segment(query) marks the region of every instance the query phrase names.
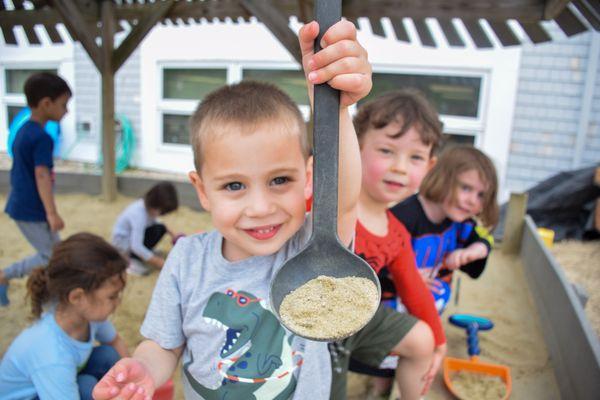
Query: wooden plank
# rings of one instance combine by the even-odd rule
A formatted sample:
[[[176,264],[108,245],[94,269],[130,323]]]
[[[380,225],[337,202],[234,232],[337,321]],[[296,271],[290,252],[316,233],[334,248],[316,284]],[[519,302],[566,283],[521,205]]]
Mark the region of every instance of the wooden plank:
[[[528,196],[527,193],[511,193],[506,215],[505,226],[501,247],[503,252],[507,254],[514,254],[519,252],[520,248],[523,229],[524,220],[526,212]]]
[[[567,6],[570,0],[547,0],[544,10],[544,19],[551,20],[556,18]]]
[[[24,9],[24,4],[23,6],[24,0],[12,0],[13,5],[16,10],[19,10]]]
[[[90,30],[82,14],[77,7],[75,2],[68,0],[53,0],[54,7],[62,17],[62,21],[65,26],[73,38],[81,43],[90,58],[98,70],[102,71],[101,58],[101,52],[95,42],[95,37]]]
[[[477,48],[492,48],[493,44],[492,43],[485,32],[480,25],[478,20],[468,19],[470,20],[463,20],[463,23],[469,34],[472,38]]]
[[[12,27],[6,27],[2,26],[1,28],[5,43],[8,45],[17,45],[17,41],[13,31]]]
[[[551,38],[545,30],[537,23],[529,23],[518,21],[519,25],[523,28],[524,31],[533,43],[541,43],[551,41]]]
[[[37,34],[34,29],[33,25],[29,24],[25,25],[22,25],[27,38],[29,44],[33,45],[37,45],[41,44],[41,42]]]
[[[522,44],[518,38],[510,27],[506,22],[488,21],[491,28],[494,32],[498,39],[504,47],[517,45]]]
[[[121,67],[141,42],[143,39],[152,29],[168,12],[174,4],[174,0],[167,0],[169,1],[158,2],[153,4],[152,11],[145,15],[142,19],[138,20],[137,24],[131,31],[115,52],[113,62],[113,71],[116,72]]]
[[[543,243],[537,232],[537,228],[531,217],[527,216],[524,224],[522,244],[520,254],[530,289],[536,304],[541,326],[559,388],[561,399],[596,399],[600,390],[600,344],[597,336],[586,317],[584,311],[576,294],[561,268]]]
[[[594,180],[594,185],[596,186],[600,186],[600,167],[599,167],[595,169]]]
[[[436,47],[435,41],[424,19],[416,18],[412,20],[414,24],[422,45],[426,47]]]
[[[577,9],[584,17],[596,31],[600,31],[600,10],[597,12],[590,4],[590,0],[575,0],[573,3]],[[600,2],[596,3],[600,5]]]
[[[301,66],[302,64],[302,57],[297,35],[289,27],[289,19],[277,9],[271,5],[262,0],[241,0],[241,3],[245,9],[257,17],[275,36]]]
[[[372,32],[375,36],[384,37],[386,36],[385,33],[384,29],[381,23],[381,19],[377,18],[369,18],[369,22],[371,27]]]
[[[572,36],[579,33],[584,32],[588,29],[575,15],[569,8],[565,8],[555,19],[555,21],[567,36]]]
[[[115,170],[115,130],[114,106],[115,101],[113,59],[113,51],[115,27],[114,4],[111,0],[104,0],[101,5],[102,37],[101,79],[102,93],[102,148],[103,160],[102,193],[104,201],[111,202],[115,200],[117,192],[117,184]]]
[[[466,47],[464,42],[453,23],[452,20],[444,18],[437,18],[438,22],[442,31],[445,36],[448,43],[450,47]]]
[[[386,17],[393,18],[429,18],[427,17],[448,19],[455,18],[473,19],[482,18],[489,20],[503,21],[510,19],[518,19],[528,22],[539,21],[543,19],[545,2],[541,0],[482,1],[478,1],[416,0],[391,1],[387,0],[346,0],[344,4],[344,16],[356,18],[360,16],[378,18]]]
[[[63,43],[63,40],[59,33],[54,25],[50,25],[48,26],[44,26],[45,29],[52,43]]]
[[[0,25],[5,26],[28,25],[37,24],[50,25],[54,25],[62,22],[60,14],[53,9],[47,8],[42,10],[20,10],[0,11]]]
[[[410,42],[410,39],[407,31],[405,26],[404,25],[402,18],[392,18],[391,21],[397,40],[405,42]]]
[[[416,0],[391,1],[387,0],[346,0],[343,5],[343,16],[353,21],[359,17],[374,18],[390,17],[390,19],[407,17],[412,18],[464,18],[469,19],[482,18],[501,21],[509,19],[519,19],[525,22],[534,22],[539,21],[543,18],[544,10],[544,1],[538,0],[487,1],[467,2],[462,1],[450,2],[446,0],[432,0],[428,1]],[[232,1],[178,1],[168,14],[168,18],[221,18],[245,15],[245,11],[242,2]],[[138,18],[152,3],[148,2],[143,4],[120,4],[115,12],[118,19],[131,19]],[[278,0],[276,4],[280,13],[287,17],[300,14],[298,7],[298,0]]]

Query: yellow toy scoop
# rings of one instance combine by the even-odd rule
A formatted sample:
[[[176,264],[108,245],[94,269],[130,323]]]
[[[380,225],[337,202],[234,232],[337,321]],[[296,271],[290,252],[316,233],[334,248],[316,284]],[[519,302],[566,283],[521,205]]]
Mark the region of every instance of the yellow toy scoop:
[[[512,381],[509,367],[500,365],[481,362],[478,357],[480,353],[478,337],[478,332],[493,329],[493,321],[485,318],[467,314],[454,314],[448,319],[452,324],[465,329],[467,333],[467,346],[470,360],[446,357],[443,364],[444,381],[451,393],[459,399],[464,400],[478,399],[493,400],[505,400],[509,398],[512,390]]]

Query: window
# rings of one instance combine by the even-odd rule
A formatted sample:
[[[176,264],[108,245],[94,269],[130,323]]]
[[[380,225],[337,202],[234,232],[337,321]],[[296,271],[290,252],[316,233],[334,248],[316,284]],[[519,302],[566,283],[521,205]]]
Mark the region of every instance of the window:
[[[264,69],[243,69],[243,79],[261,81],[271,83],[277,86],[292,98],[292,100],[300,106],[309,106],[309,100],[306,87],[306,83],[304,73],[299,70],[286,70]]]
[[[188,125],[189,115],[185,115],[169,114],[163,113],[163,143],[179,144],[190,145]]]
[[[163,97],[166,99],[187,99],[196,101],[200,100],[209,93],[226,83],[226,69],[165,69],[163,83]]]
[[[381,73],[373,73],[373,88],[366,100],[376,97],[386,92],[406,87],[417,88],[434,104],[440,115],[444,115],[479,118],[479,104],[482,78],[450,75],[428,75]]]
[[[159,107],[161,111],[162,125],[162,144],[183,145],[189,145],[188,120],[200,101],[209,93],[227,83],[227,68],[178,68],[164,67],[162,73],[162,96]]]
[[[14,106],[8,105],[7,108],[7,121],[9,126],[18,113],[22,110],[24,106]]]
[[[458,145],[467,145],[474,146],[475,142],[475,137],[471,135],[467,135],[452,133],[444,133],[443,136],[441,150],[450,147]]]
[[[5,72],[6,89],[6,93],[13,94],[23,94],[23,87],[25,82],[29,76],[35,73],[44,72],[57,73],[57,69],[6,69]]]
[[[57,73],[57,69],[48,68],[32,69],[24,69],[8,68],[4,70],[5,88],[5,93],[3,93],[3,100],[0,104],[0,107],[4,106],[5,110],[4,111],[0,108],[0,112],[4,112],[4,115],[6,115],[6,127],[8,128],[16,115],[27,105],[26,99],[23,92],[23,87],[25,82],[30,75],[41,72],[46,72]]]

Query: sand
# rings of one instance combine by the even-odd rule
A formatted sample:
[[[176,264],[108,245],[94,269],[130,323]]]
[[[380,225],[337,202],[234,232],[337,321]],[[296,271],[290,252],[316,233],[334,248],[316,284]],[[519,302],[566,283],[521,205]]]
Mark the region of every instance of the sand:
[[[590,322],[597,335],[600,335],[600,241],[581,242],[579,241],[569,240],[555,243],[551,249],[552,254],[563,268],[568,280],[582,286],[586,291],[589,298],[584,310],[587,318]]]
[[[559,395],[551,364],[544,342],[534,304],[528,289],[519,259],[494,250],[486,271],[480,279],[472,280],[466,276],[461,276],[459,303],[454,305],[454,297],[443,318],[448,339],[449,355],[460,358],[467,358],[465,332],[447,323],[447,316],[456,312],[477,314],[492,319],[496,325],[495,329],[480,334],[481,360],[487,362],[506,365],[511,368],[513,380],[513,399],[558,399]],[[104,203],[97,197],[82,195],[58,195],[57,204],[66,224],[62,237],[80,231],[87,230],[108,238],[113,222],[120,211],[134,199],[121,197],[111,204]],[[112,319],[120,333],[132,350],[141,339],[139,328],[158,274],[154,272],[147,277],[130,277],[125,292],[123,302]],[[13,338],[31,322],[26,317],[29,313],[29,306],[24,302],[25,280],[21,279],[12,282],[9,292],[11,307],[0,308],[0,354],[4,353]],[[14,224],[5,214],[0,213],[0,228],[3,237],[0,243],[0,266],[4,267],[11,262],[31,253],[31,249]],[[173,230],[191,233],[210,228],[208,215],[182,207],[175,214],[167,216],[164,220]],[[426,400],[452,399],[439,374],[430,392]],[[366,380],[352,375],[348,399],[364,399]],[[587,254],[582,262],[575,262],[589,270],[598,258]],[[579,248],[556,246],[553,251],[563,254]],[[158,245],[162,251],[169,251],[170,243],[166,239]],[[597,321],[600,317],[597,308],[592,308],[590,319]],[[176,378],[177,398],[181,398],[180,378]],[[6,195],[1,194],[0,204],[5,205]],[[598,278],[598,271],[587,272]],[[588,288],[590,293],[598,291]]]
[[[379,296],[376,285],[366,278],[354,277],[337,278],[321,275],[299,287],[284,297],[279,310],[282,321],[293,331],[305,337],[321,340],[336,341],[349,336],[364,327],[374,314],[379,304]]]

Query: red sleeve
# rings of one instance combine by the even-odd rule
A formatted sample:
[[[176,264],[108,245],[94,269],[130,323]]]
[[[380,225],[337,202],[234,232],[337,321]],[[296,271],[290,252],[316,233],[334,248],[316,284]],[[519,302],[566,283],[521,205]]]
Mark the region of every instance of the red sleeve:
[[[426,286],[417,269],[415,261],[415,256],[412,247],[409,234],[403,226],[399,231],[402,236],[400,243],[403,243],[403,247],[390,266],[390,270],[398,295],[410,314],[423,321],[429,325],[433,332],[436,346],[443,345],[446,341],[440,318],[435,307],[434,299],[432,294]]]

